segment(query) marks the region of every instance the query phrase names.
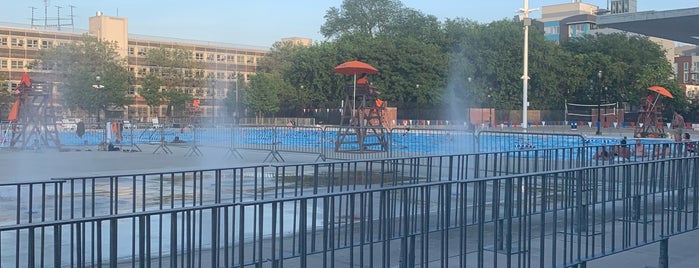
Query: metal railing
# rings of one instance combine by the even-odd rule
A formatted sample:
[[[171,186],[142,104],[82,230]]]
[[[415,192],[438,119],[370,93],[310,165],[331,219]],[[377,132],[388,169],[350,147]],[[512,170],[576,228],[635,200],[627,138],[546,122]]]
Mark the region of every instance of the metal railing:
[[[454,156],[405,158],[379,161],[358,161],[153,174],[140,176],[66,179],[3,186],[16,188],[16,197],[3,195],[8,207],[23,207],[11,213],[18,218],[2,224],[0,231],[0,264],[4,266],[117,266],[226,267],[271,266],[393,266],[490,267],[571,266],[658,241],[680,233],[696,230],[699,220],[697,195],[699,172],[699,157],[679,157],[543,171],[527,169],[523,174],[498,174],[498,169],[480,168],[492,155],[484,159],[458,155]]]

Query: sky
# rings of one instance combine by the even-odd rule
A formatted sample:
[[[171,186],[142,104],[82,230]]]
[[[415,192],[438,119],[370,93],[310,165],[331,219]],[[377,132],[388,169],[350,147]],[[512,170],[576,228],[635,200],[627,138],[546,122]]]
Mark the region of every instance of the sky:
[[[325,20],[324,15],[329,8],[341,6],[343,0],[194,0],[48,0],[48,18],[56,18],[59,5],[62,18],[67,18],[70,13],[70,5],[74,6],[75,28],[88,29],[88,18],[95,15],[97,11],[102,11],[104,15],[124,17],[128,19],[129,33],[147,35],[264,47],[270,47],[275,42],[286,37],[304,37],[319,41],[325,40],[319,31]],[[525,0],[401,0],[405,6],[435,16],[442,21],[446,18],[466,18],[484,23],[495,20],[511,18],[518,14],[517,9],[522,8]],[[0,0],[1,13],[0,22],[31,24],[31,7],[35,7],[34,17],[41,20],[36,23],[43,24],[45,0]],[[638,0],[638,11],[679,9],[684,8],[699,7],[697,0]],[[529,0],[530,8],[572,2],[569,0]],[[607,0],[589,0],[583,2],[603,7],[607,7]],[[536,11],[530,16],[534,18],[540,17],[540,12]]]

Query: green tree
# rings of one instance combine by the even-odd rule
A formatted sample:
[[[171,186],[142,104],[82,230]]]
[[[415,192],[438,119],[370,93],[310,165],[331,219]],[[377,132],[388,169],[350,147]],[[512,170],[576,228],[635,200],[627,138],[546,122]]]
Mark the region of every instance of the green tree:
[[[38,66],[52,70],[53,80],[59,83],[59,93],[65,107],[72,109],[80,109],[92,113],[96,113],[99,121],[99,112],[112,108],[122,107],[131,103],[132,99],[127,96],[133,76],[126,67],[125,60],[118,55],[116,43],[103,41],[93,36],[84,35],[78,41],[51,48],[40,50],[40,59],[31,67]],[[98,76],[102,79],[96,82]]]
[[[0,117],[3,120],[7,119],[7,115],[9,112],[13,104],[17,97],[12,95],[10,91],[9,92],[9,87],[8,82],[4,76],[4,74],[0,74]]]
[[[167,105],[166,111],[169,116],[180,115],[186,110],[186,103],[190,102],[194,98],[187,92],[204,92],[204,88],[207,84],[204,75],[205,63],[199,60],[195,60],[190,52],[180,48],[151,48],[146,53],[146,65],[150,67],[150,71],[145,78],[138,93],[145,99],[147,104],[152,107],[156,107],[162,105]]]
[[[404,7],[402,3],[398,0],[344,0],[340,8],[332,7],[327,11],[325,17],[326,21],[321,27],[320,32],[327,38],[337,37],[351,33],[372,36],[383,31],[389,25],[394,24],[399,13]]]
[[[562,44],[563,48],[576,56],[575,62],[580,64],[587,80],[594,79],[598,69],[603,71],[603,84],[608,90],[603,92],[610,102],[627,102],[636,105],[649,93],[647,87],[654,85],[661,85],[669,88],[674,95],[683,95],[674,81],[668,80],[672,75],[672,67],[665,57],[664,52],[660,46],[646,37],[619,33],[603,34],[589,35],[582,38],[575,38],[566,43]],[[682,103],[684,98],[678,98],[675,104],[683,106],[687,103]]]
[[[262,73],[250,76],[249,87],[243,94],[243,101],[249,109],[259,117],[271,115],[279,111],[281,103],[278,95],[279,89],[287,88],[291,86],[283,80],[280,74],[273,74]]]

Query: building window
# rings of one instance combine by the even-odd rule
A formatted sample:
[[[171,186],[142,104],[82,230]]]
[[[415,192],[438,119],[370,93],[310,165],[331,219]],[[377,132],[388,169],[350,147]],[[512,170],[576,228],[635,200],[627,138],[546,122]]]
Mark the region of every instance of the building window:
[[[30,39],[28,40],[27,41],[27,48],[38,48],[39,46],[39,41],[35,39]]]
[[[219,61],[225,61],[225,57],[226,56],[219,54],[216,55],[216,60]]]
[[[7,37],[0,37],[0,45],[5,45],[6,47],[7,43]]]
[[[41,70],[46,70],[44,71],[53,70],[53,64],[41,64],[40,66]]]
[[[198,60],[203,60],[204,56],[203,53],[198,52],[196,53],[195,54],[195,59]]]
[[[234,56],[232,55],[227,55],[226,58],[226,60],[230,62],[234,62]]]
[[[237,63],[244,63],[245,61],[245,57],[243,56],[237,56]]]
[[[215,78],[220,79],[225,79],[225,73],[223,72],[218,72],[216,76],[218,76]]]
[[[128,54],[130,55],[134,55],[135,51],[133,47],[128,47]]]
[[[689,81],[689,72],[690,74],[689,66],[689,62],[684,62],[683,65],[683,82],[686,83]]]
[[[11,68],[14,69],[23,69],[24,65],[24,61],[18,61],[12,60],[11,63]]]
[[[139,68],[138,73],[136,74],[141,75],[145,75],[146,73],[146,69],[144,66],[143,68]]]
[[[146,48],[139,48],[138,51],[138,56],[145,56],[146,54]]]
[[[558,25],[554,25],[556,26],[548,26],[544,28],[545,34],[548,35],[556,35],[560,34],[560,26]]]
[[[212,54],[207,54],[207,60],[209,61],[213,61],[214,59],[214,55]]]
[[[14,47],[23,47],[24,45],[24,41],[23,39],[13,38],[11,40],[11,46]]]
[[[47,40],[42,40],[42,43],[41,48],[45,49],[48,48],[49,48],[53,46],[53,41]]]
[[[0,60],[0,69],[7,69],[8,65],[8,64],[7,60]]]

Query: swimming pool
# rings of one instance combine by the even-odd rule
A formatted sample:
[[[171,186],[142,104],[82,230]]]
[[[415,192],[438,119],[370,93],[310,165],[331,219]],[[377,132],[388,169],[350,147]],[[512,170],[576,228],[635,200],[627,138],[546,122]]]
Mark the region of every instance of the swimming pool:
[[[412,129],[406,128],[395,128],[386,132],[386,138],[391,152],[415,155],[460,154],[465,153],[507,151],[553,148],[611,145],[620,144],[621,139],[613,137],[586,137],[574,134],[502,132],[496,131],[482,131],[478,133],[456,129],[433,128]],[[234,128],[171,128],[125,129],[118,144],[124,145],[137,144],[156,144],[163,141],[172,143],[177,137],[183,144],[196,144],[206,146],[258,149],[268,149],[272,146],[290,151],[316,151],[320,149],[334,150],[339,129],[335,127],[306,127],[242,126]],[[104,141],[107,136],[103,130],[87,130],[82,139],[74,132],[59,132],[60,143],[65,146],[95,146]],[[669,142],[663,139],[643,139],[643,144],[651,144]],[[6,142],[2,143],[1,147],[9,147],[8,137],[4,136]],[[116,135],[111,135],[110,142],[117,144]],[[629,140],[629,144],[633,144],[634,140]]]

